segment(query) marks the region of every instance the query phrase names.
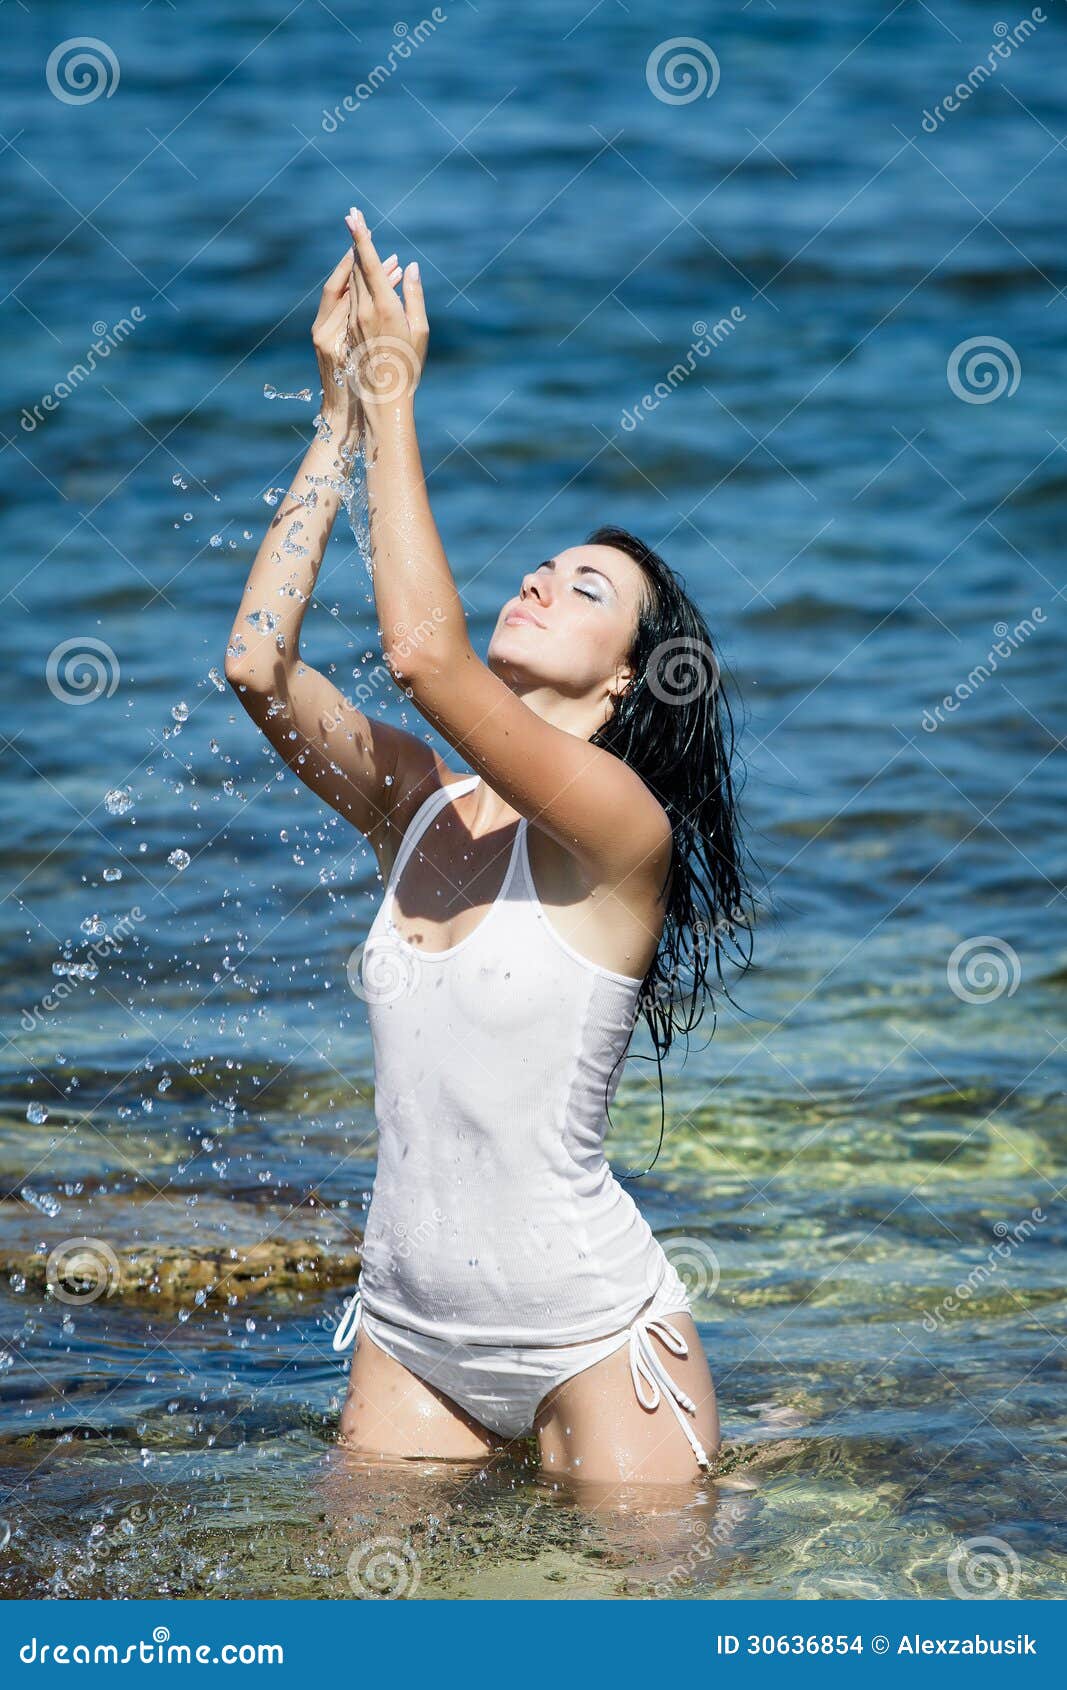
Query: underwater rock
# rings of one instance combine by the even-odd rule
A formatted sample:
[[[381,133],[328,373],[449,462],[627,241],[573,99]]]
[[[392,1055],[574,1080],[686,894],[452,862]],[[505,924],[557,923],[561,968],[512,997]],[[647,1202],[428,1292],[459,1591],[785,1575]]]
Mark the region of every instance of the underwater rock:
[[[63,1205],[60,1214],[45,1221],[34,1207],[7,1201],[0,1204],[0,1270],[16,1290],[51,1291],[58,1301],[75,1306],[99,1300],[174,1302],[194,1296],[198,1304],[298,1289],[316,1290],[339,1282],[350,1286],[359,1274],[361,1241],[350,1224],[320,1206],[287,1208],[249,1203],[210,1201],[202,1204],[195,1223],[167,1205],[97,1194],[94,1201]],[[190,1230],[200,1234],[193,1240],[181,1237]]]

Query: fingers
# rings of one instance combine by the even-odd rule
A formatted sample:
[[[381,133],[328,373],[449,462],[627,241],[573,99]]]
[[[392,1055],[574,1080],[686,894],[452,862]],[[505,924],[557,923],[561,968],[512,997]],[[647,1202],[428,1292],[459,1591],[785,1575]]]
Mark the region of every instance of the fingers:
[[[323,340],[333,344],[331,338],[341,335],[349,321],[351,294],[350,282],[346,281],[341,297],[327,314],[320,313],[315,322],[315,329],[321,331]],[[388,283],[394,290],[400,286],[404,276],[404,272],[394,253],[384,262],[383,267]]]
[[[375,304],[386,304],[391,296],[391,290],[362,213],[353,206],[344,220],[352,234],[360,272],[364,283]]]
[[[429,335],[424,296],[418,262],[412,262],[403,273],[403,299],[410,333],[417,352],[424,358]]]
[[[331,316],[339,301],[345,297],[354,260],[353,250],[348,249],[325,282],[315,320],[315,326]]]

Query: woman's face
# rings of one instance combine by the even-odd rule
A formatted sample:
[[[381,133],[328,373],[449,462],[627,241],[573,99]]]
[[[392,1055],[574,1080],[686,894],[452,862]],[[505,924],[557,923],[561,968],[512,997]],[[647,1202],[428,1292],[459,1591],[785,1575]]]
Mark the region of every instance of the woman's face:
[[[568,696],[602,698],[605,686],[615,692],[632,673],[625,662],[634,642],[644,589],[643,571],[629,555],[603,544],[572,547],[533,567],[524,575],[518,594],[503,605],[486,655],[491,669],[527,686],[548,685]]]

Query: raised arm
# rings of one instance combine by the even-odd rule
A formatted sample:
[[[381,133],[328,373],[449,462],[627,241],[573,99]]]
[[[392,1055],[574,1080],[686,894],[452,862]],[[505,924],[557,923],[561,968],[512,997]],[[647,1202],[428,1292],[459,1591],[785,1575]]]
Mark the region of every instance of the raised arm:
[[[300,640],[303,622],[340,504],[339,488],[359,443],[363,419],[358,389],[345,372],[349,327],[353,254],[350,248],[325,284],[312,332],[323,388],[321,422],[284,499],[280,501],[255,558],[227,646],[224,671],[244,709],[299,778],[374,843],[393,806],[398,766],[405,755],[425,760],[425,749],[414,737],[361,711],[325,675],[301,659]],[[386,287],[400,280],[394,254],[382,271]]]
[[[666,812],[635,771],[608,751],[542,717],[480,659],[472,645],[463,608],[428,501],[414,420],[414,386],[395,379],[405,360],[405,342],[417,353],[427,330],[418,266],[409,266],[403,280],[404,307],[396,298],[362,217],[350,219],[359,264],[353,276],[359,329],[367,354],[362,385],[375,595],[386,660],[419,709],[496,792],[577,858],[593,884],[617,885],[634,872],[662,874],[670,856],[671,828]],[[392,369],[381,357],[382,380],[375,378],[374,348],[393,348]]]

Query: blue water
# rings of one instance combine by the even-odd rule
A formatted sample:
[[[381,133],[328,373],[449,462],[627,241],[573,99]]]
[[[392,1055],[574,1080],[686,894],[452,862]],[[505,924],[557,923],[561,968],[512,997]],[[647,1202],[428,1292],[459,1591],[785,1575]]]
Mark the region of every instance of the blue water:
[[[1067,246],[1059,213],[1067,30],[1060,6],[941,119],[930,115],[1020,18],[992,4],[695,7],[456,5],[400,59],[393,19],[371,8],[189,2],[179,8],[49,5],[14,14],[7,44],[3,508],[5,730],[3,992],[6,1068],[2,1222],[0,1584],[10,1594],[361,1594],[348,1558],[392,1532],[414,1547],[418,1595],[921,1595],[1062,1593],[1065,902],[1062,791]],[[554,1493],[518,1462],[484,1473],[352,1474],[331,1446],[345,1377],[328,1339],[373,1173],[373,1078],[364,1012],[344,972],[380,895],[372,856],[358,835],[296,782],[213,679],[269,509],[263,493],[288,484],[310,437],[314,405],[262,395],[318,387],[309,331],[323,277],[343,252],[349,204],[364,207],[380,250],[420,259],[432,329],[418,415],[432,502],[480,650],[523,568],[608,520],[628,525],[664,553],[698,595],[745,703],[745,814],[767,908],[737,1011],[668,1065],[666,1145],[639,1198],[669,1253],[716,1268],[693,1285],[726,1436],[722,1480],[656,1512]],[[235,1301],[116,1295],[64,1308],[31,1269],[60,1244],[87,1236],[123,1254],[280,1238],[317,1239],[335,1264],[305,1286]],[[306,623],[305,654],[346,687],[379,653],[367,572],[342,515]],[[655,1067],[632,1061],[613,1110],[615,1167],[645,1165],[659,1130]],[[46,62],[59,42],[91,31],[114,55],[111,93],[79,104],[51,92]],[[645,66],[663,41],[699,39],[713,94],[672,104],[651,92]],[[106,691],[84,705],[48,669],[63,642],[99,641]],[[723,319],[734,324],[655,405],[657,384]],[[965,342],[998,342],[970,388],[949,369]],[[92,961],[99,971],[50,1008],[56,963]],[[55,393],[94,339],[126,320],[108,357]],[[121,949],[92,950],[94,921],[126,932]],[[388,718],[429,732],[393,694]]]

